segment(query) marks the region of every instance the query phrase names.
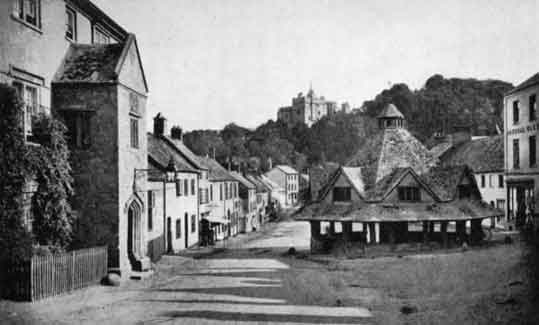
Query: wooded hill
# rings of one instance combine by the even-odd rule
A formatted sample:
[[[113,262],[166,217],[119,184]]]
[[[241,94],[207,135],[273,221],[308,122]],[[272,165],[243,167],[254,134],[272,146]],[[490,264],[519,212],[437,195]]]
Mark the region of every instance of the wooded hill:
[[[234,170],[239,168],[263,171],[268,169],[270,158],[273,164],[289,164],[302,171],[314,164],[327,161],[345,163],[348,158],[365,144],[365,139],[378,131],[376,116],[387,103],[394,103],[407,119],[409,129],[420,141],[425,141],[436,132],[451,132],[453,128],[465,126],[470,128],[473,134],[492,135],[502,128],[503,95],[513,88],[512,84],[497,80],[460,79],[456,78],[446,79],[440,75],[434,75],[428,79],[422,89],[412,90],[404,83],[396,84],[389,89],[385,89],[372,100],[364,102],[360,111],[356,111],[349,114],[339,113],[316,122],[311,128],[301,125],[290,128],[278,121],[270,120],[253,130],[230,123],[222,130],[197,130],[184,134],[184,142],[197,154],[215,156],[218,161],[225,166],[231,165]]]

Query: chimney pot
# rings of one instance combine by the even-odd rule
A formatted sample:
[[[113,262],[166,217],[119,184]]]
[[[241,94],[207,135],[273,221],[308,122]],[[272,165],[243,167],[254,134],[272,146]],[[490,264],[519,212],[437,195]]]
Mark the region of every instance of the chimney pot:
[[[154,135],[159,136],[163,136],[165,132],[166,128],[166,121],[167,121],[165,117],[160,114],[162,113],[158,113],[154,118]]]

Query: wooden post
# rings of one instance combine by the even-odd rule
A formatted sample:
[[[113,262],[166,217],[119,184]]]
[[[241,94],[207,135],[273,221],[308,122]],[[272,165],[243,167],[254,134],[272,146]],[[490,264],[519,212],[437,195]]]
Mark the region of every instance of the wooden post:
[[[423,235],[423,241],[426,245],[428,243],[429,239],[429,231],[430,227],[429,226],[429,222],[427,221],[423,221],[423,225],[422,229]]]
[[[315,252],[319,250],[320,246],[319,237],[320,239],[320,222],[318,221],[310,221],[311,231],[311,241],[310,239],[311,252]]]
[[[371,236],[370,223],[363,223],[364,230],[366,234],[366,242],[367,244],[371,243]]]
[[[350,222],[343,222],[342,224],[343,240],[344,238],[345,242],[349,242],[351,241],[352,229],[352,223]]]
[[[396,236],[395,232],[396,224],[391,222],[386,224],[384,228],[386,228],[388,231],[388,240],[390,245],[394,245],[396,242]]]
[[[466,229],[466,222],[464,221],[456,221],[456,236],[459,242],[462,243],[467,242]]]
[[[380,243],[380,225],[379,223],[375,223],[374,227],[376,228],[374,230],[375,234],[375,241],[377,244]]]
[[[475,219],[471,220],[471,241],[474,245],[482,241],[484,237],[484,235],[481,223],[483,221],[480,219]]]
[[[440,230],[441,230],[441,234],[443,246],[445,248],[449,247],[448,246],[448,232],[447,234],[448,223],[447,221],[443,221],[442,220]]]
[[[329,234],[331,235],[335,234],[335,222],[333,221],[331,221],[329,227]],[[342,224],[341,225],[342,227]]]

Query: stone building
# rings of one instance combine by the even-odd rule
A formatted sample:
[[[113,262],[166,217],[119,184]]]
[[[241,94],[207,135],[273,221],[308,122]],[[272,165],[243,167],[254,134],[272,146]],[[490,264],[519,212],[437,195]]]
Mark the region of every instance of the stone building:
[[[539,131],[539,123],[537,119],[537,97],[539,93],[539,73],[521,83],[504,96],[504,136],[506,183],[507,194],[506,215],[507,221],[512,225],[519,227],[537,218],[536,206],[538,200],[537,196],[539,183],[539,167],[537,163],[537,138]],[[539,224],[535,220],[535,225]]]
[[[146,252],[146,175],[137,171],[147,169],[146,106],[148,89],[135,37],[130,34],[124,42],[113,44],[71,44],[58,68],[51,86],[53,115],[63,119],[67,126],[74,180],[75,195],[72,206],[79,213],[76,228],[76,238],[82,246],[90,246],[107,244],[109,248],[109,265],[122,271],[144,270],[150,267]]]
[[[299,174],[296,170],[289,166],[285,165],[277,165],[264,175],[284,190],[284,197],[278,197],[282,200],[279,203],[281,207],[290,207],[294,206],[298,203],[299,183]]]
[[[323,117],[329,115],[333,114],[337,111],[337,106],[336,102],[326,100],[323,96],[317,96],[311,88],[306,95],[299,93],[296,97],[292,99],[292,105],[290,106],[279,108],[278,112],[277,119],[285,123],[290,127],[291,127],[297,124],[304,124],[310,127],[310,126]]]
[[[51,83],[58,68],[71,44],[78,44],[125,43],[128,33],[102,11],[88,0],[5,0],[0,2],[0,83],[12,84],[18,91],[25,106],[25,128],[27,135],[32,135],[31,122],[33,117],[41,112],[49,113],[51,105]]]
[[[329,249],[340,244],[348,245],[355,241],[364,244],[388,243],[393,244],[411,241],[439,241],[446,245],[451,241],[476,243],[483,239],[483,231],[481,225],[482,219],[500,215],[501,211],[495,209],[481,201],[481,195],[469,168],[465,166],[437,167],[436,160],[425,147],[404,128],[405,120],[395,106],[389,104],[378,117],[381,132],[372,136],[367,145],[359,150],[349,161],[346,166],[339,167],[322,187],[314,201],[303,208],[297,219],[311,222],[311,249],[315,251]],[[466,223],[470,223],[471,231],[467,234]]]

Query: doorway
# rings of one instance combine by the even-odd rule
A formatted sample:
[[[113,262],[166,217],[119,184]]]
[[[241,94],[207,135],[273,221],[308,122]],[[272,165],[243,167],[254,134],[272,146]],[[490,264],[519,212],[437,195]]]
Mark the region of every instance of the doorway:
[[[134,200],[129,207],[128,211],[127,238],[127,251],[129,260],[132,265],[133,266],[137,265],[141,258],[141,210],[139,206]]]
[[[189,246],[189,239],[188,241],[189,233],[189,218],[188,213],[185,213],[185,220],[184,224],[185,232],[185,248],[188,248]]]
[[[167,225],[166,223],[167,233],[167,252],[171,253],[173,249],[172,246],[172,232],[171,223],[171,219],[170,215],[167,219]]]

